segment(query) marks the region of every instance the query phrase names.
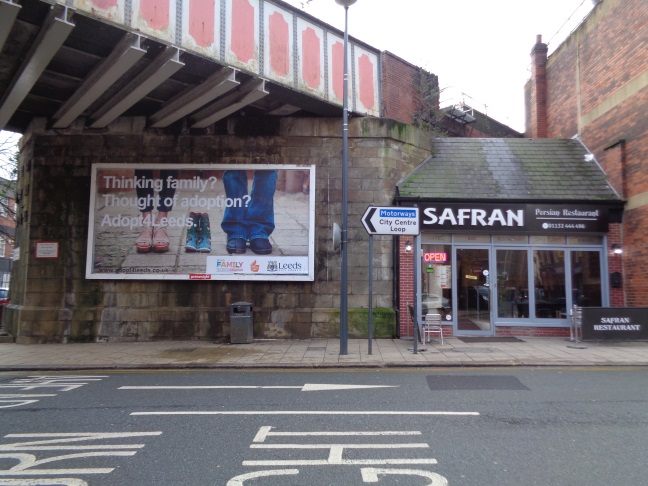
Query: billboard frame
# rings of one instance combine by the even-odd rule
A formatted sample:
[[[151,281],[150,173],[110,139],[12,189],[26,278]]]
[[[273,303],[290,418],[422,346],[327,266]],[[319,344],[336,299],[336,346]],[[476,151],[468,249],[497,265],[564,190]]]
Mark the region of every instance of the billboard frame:
[[[316,165],[246,164],[164,164],[92,163],[85,278],[93,280],[163,280],[240,281],[314,281],[315,241],[315,197]],[[180,175],[177,179],[197,187],[180,189],[193,196],[188,202],[206,204],[216,217],[210,215],[212,244],[211,253],[182,253],[183,226],[174,227],[175,233],[180,232],[180,242],[170,247],[176,252],[139,254],[134,245],[125,243],[126,234],[134,240],[142,223],[141,210],[132,204],[140,204],[141,198],[135,196],[134,187],[116,187],[122,184],[130,184],[130,179],[136,182],[135,170],[154,171],[157,177],[153,182],[164,182],[156,171],[163,170],[178,171]],[[249,248],[245,255],[229,254],[225,249],[226,236],[220,225],[225,206],[236,201],[225,196],[222,177],[225,171],[245,171],[250,192],[255,171],[275,171],[279,180],[286,181],[293,170],[293,178],[303,177],[303,188],[299,185],[299,192],[289,193],[285,184],[273,194],[274,218],[278,209],[297,214],[299,221],[298,228],[282,230],[278,221],[275,229],[270,235],[270,241],[274,241],[272,254],[264,255],[252,253]],[[189,271],[190,266],[177,263],[173,268],[187,268],[186,271],[169,271],[170,266],[155,266],[156,262],[176,255],[178,261],[192,259],[199,262],[205,259],[203,271]],[[191,205],[178,207],[178,201],[187,202],[176,194],[173,208],[168,213],[186,213],[173,219],[173,224],[187,224]],[[98,263],[103,252],[104,260],[117,260],[121,256],[112,257],[110,253],[111,240],[115,248],[119,247],[124,255],[120,266],[102,266]],[[276,240],[281,239],[299,243],[299,250],[275,253],[277,249]],[[118,216],[131,225],[110,236],[111,219]],[[119,214],[110,216],[109,211],[115,208],[112,201],[133,201],[131,205],[124,206]],[[205,173],[220,173],[221,177],[200,178]],[[139,263],[135,266],[123,264],[126,258]],[[209,197],[199,197],[209,191],[221,191],[217,196],[215,192]],[[219,269],[218,273],[207,273],[208,261],[211,269]],[[103,195],[111,191],[120,195],[114,197]],[[108,224],[108,228],[101,227],[102,221]],[[149,267],[140,262],[152,262]],[[220,206],[212,207],[217,202]],[[119,219],[111,220],[118,223]]]

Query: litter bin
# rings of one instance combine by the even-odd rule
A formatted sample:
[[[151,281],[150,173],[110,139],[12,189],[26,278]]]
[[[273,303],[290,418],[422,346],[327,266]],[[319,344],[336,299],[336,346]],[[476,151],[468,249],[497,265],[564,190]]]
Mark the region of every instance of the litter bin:
[[[248,302],[237,302],[230,305],[230,342],[233,344],[240,344],[251,343],[253,339],[253,323],[252,304]]]

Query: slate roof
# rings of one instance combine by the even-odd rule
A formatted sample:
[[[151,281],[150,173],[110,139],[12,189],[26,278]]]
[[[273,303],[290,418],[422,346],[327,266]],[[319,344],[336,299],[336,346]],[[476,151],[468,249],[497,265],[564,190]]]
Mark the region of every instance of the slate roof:
[[[621,204],[622,200],[608,182],[604,173],[598,164],[578,140],[511,138],[442,138],[434,140],[435,154],[428,158],[412,172],[397,183],[397,200],[424,199],[498,200],[507,199],[522,201],[558,200],[577,201],[606,201]]]

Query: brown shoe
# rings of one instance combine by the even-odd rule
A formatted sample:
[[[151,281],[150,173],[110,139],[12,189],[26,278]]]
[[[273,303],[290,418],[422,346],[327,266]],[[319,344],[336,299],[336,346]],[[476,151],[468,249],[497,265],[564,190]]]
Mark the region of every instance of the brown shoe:
[[[141,232],[137,238],[135,243],[136,247],[138,253],[146,253],[150,252],[152,247],[153,231],[150,226],[146,226]]]
[[[152,240],[152,248],[154,252],[160,253],[168,251],[170,244],[169,237],[164,227],[157,227],[153,233]]]

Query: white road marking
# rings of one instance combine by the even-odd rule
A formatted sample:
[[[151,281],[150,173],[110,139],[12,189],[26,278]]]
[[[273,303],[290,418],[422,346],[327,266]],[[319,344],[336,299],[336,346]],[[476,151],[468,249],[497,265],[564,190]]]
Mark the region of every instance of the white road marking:
[[[0,399],[21,398],[43,397],[50,397],[57,396],[57,394],[0,394]]]
[[[0,408],[8,408],[20,406],[38,402],[40,400],[35,400],[31,398],[38,397],[47,397],[58,396],[55,394],[0,394],[0,404],[6,404],[4,405],[0,405]],[[18,400],[20,399],[28,399],[26,400]]]
[[[329,449],[329,457],[326,459],[304,460],[267,460],[243,461],[243,466],[290,466],[307,465],[311,466],[316,465],[368,465],[407,464],[437,464],[436,459],[429,458],[415,459],[392,459],[388,458],[380,459],[344,459],[343,454],[345,449],[378,449],[382,451],[388,449],[414,449],[429,448],[428,443],[374,444],[252,444],[249,448],[262,449]]]
[[[404,436],[422,435],[421,431],[347,431],[349,432],[333,431],[307,432],[272,432],[273,426],[262,426],[253,440],[256,443],[263,442],[269,437],[277,436],[280,437],[288,437],[292,436],[299,437],[305,437],[314,436],[318,437],[325,436]]]
[[[32,390],[38,388],[60,388],[60,391],[70,391],[81,387],[87,383],[71,384],[66,384],[62,383],[54,384],[47,383],[43,384],[37,383],[33,384],[27,383],[22,384],[8,384],[0,385],[0,388],[16,388],[22,390]]]
[[[391,469],[369,468],[362,468],[361,471],[363,482],[368,483],[377,483],[379,480],[378,475],[399,475],[416,476],[431,479],[432,481],[426,485],[428,486],[448,486],[448,480],[444,477],[430,471],[407,469]]]
[[[349,443],[308,443],[309,437],[335,436],[362,437],[418,436],[422,435],[421,431],[382,431],[362,432],[358,431],[340,432],[323,431],[305,432],[274,432],[272,426],[261,426],[258,431],[249,449],[266,450],[279,451],[285,450],[284,455],[287,459],[270,459],[246,460],[242,462],[243,466],[253,467],[320,466],[377,466],[400,465],[435,465],[439,463],[433,458],[366,457],[374,454],[374,451],[381,451],[375,455],[381,456],[390,455],[395,451],[415,449],[430,449],[429,444],[424,442],[374,443],[363,443],[356,440]],[[321,459],[321,453],[316,454],[314,458],[293,459],[294,454],[291,450],[328,450],[328,457]],[[303,438],[307,443],[280,443],[280,439],[293,436]],[[367,468],[366,477],[371,480],[375,476],[377,481],[377,474],[388,470]],[[352,450],[360,451],[353,454],[354,459],[344,458],[346,450]],[[397,474],[403,475],[418,470],[402,469]],[[438,486],[444,484],[432,482],[431,485]],[[430,479],[434,476],[422,476]],[[267,439],[272,443],[265,443]]]
[[[75,478],[37,479],[39,478],[26,479],[16,479],[0,478],[0,486],[37,486],[41,485],[46,486],[88,486],[87,482],[83,480]]]
[[[0,409],[7,408],[16,407],[20,406],[27,405],[38,402],[40,400],[0,400]]]
[[[240,475],[230,479],[226,485],[227,486],[243,486],[245,481],[248,479],[255,479],[261,477],[276,476],[280,476],[295,475],[299,474],[299,470],[295,469],[285,469],[281,470],[270,470],[253,472]]]
[[[408,416],[480,416],[479,412],[464,412],[442,411],[156,411],[154,412],[132,412],[130,416],[151,416],[158,415],[162,416],[173,415],[390,415],[397,416],[401,415]]]
[[[384,388],[395,388],[399,386],[373,385],[360,385],[338,384],[306,384],[298,386],[260,386],[262,385],[240,386],[175,386],[124,386],[117,388],[120,390],[199,390],[222,389],[299,389],[304,392],[311,391],[324,391],[347,390],[363,389]]]
[[[252,466],[256,467],[263,466],[310,466],[333,465],[415,465],[434,465],[438,464],[437,460],[432,458],[428,459],[422,459],[362,459],[358,460],[340,459],[306,460],[270,460],[248,461],[243,461],[243,466]]]
[[[5,388],[15,388],[26,391],[38,388],[58,388],[62,391],[70,391],[87,384],[91,381],[100,381],[104,378],[108,378],[108,375],[60,375],[56,376],[42,375],[33,375],[26,378],[18,378],[7,384],[0,385],[0,389]]]
[[[5,444],[0,444],[0,451],[49,450],[82,450],[105,449],[139,449],[144,447],[144,444],[113,444],[89,445],[84,443],[72,445],[53,445],[56,444],[70,444],[95,440],[100,440],[149,436],[160,436],[162,432],[135,432],[113,433],[45,433],[23,434],[8,434],[3,437],[8,438],[17,438],[50,439],[48,440],[38,440]]]
[[[77,381],[81,380],[86,381],[100,381],[104,378],[109,378],[109,375],[30,375],[26,378],[20,378],[13,381],[27,381],[34,380],[41,381],[39,380],[65,381],[72,380]]]
[[[390,443],[354,444],[356,443],[342,444],[329,443],[325,444],[251,444],[249,448],[258,449],[327,449],[336,448],[359,449],[382,449],[419,448],[427,448],[430,446],[426,443]]]
[[[96,444],[90,445],[84,442],[96,440],[104,440],[162,435],[162,432],[126,432],[124,433],[46,433],[24,434],[8,434],[3,438],[24,439],[46,439],[44,440],[31,440],[6,444],[0,444],[0,464],[4,464],[10,460],[17,463],[12,467],[5,469],[0,469],[0,476],[65,475],[90,474],[108,474],[115,468],[62,468],[58,469],[40,468],[44,465],[59,461],[66,463],[70,460],[103,457],[134,456],[145,444]],[[84,451],[38,459],[36,455],[22,451],[60,451],[58,450],[75,451]],[[55,484],[29,482],[24,484]],[[84,483],[72,483],[73,486]]]

